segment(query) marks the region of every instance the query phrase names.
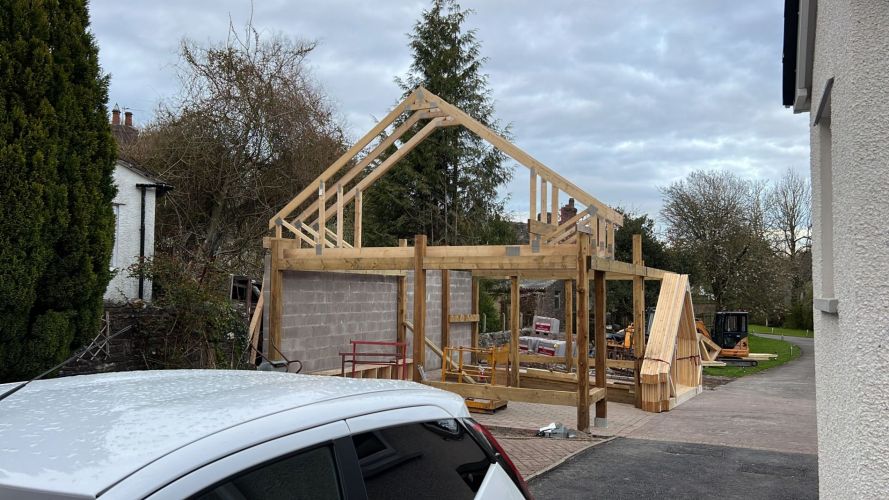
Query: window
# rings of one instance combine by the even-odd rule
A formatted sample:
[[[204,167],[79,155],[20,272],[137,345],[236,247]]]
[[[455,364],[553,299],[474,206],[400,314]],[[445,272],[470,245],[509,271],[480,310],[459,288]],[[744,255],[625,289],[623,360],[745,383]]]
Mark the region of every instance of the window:
[[[557,310],[561,308],[561,292],[559,291],[555,291],[554,294],[554,309]]]
[[[833,244],[834,236],[833,225],[832,152],[832,134],[830,120],[827,116],[820,123],[818,132],[819,138],[819,158],[818,173],[820,184],[820,211],[819,215],[821,260],[822,264],[821,275],[821,298],[834,298],[834,257]]]
[[[262,499],[342,499],[342,495],[333,452],[331,446],[322,446],[264,464],[240,474],[195,497],[197,500]]]
[[[369,499],[400,498],[472,498],[481,485],[491,463],[489,458],[458,421],[450,419],[381,429],[353,436],[353,439]]]

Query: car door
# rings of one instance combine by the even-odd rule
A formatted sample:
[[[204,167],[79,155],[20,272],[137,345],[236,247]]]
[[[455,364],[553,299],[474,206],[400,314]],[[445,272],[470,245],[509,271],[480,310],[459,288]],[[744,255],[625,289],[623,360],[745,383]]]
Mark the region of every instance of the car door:
[[[461,421],[438,407],[422,406],[380,412],[345,420],[350,429],[368,500],[394,498],[501,499],[524,498],[511,479],[489,453],[476,440]]]
[[[347,500],[365,498],[348,426],[342,420],[292,434],[260,444],[230,455],[198,469],[169,484],[148,497],[153,500],[191,498],[199,500],[235,500],[293,498]]]

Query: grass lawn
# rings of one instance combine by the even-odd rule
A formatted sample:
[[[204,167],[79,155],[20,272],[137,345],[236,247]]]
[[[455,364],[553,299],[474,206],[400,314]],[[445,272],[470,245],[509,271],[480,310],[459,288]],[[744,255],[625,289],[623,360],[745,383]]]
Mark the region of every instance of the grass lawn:
[[[815,332],[811,331],[772,327],[768,327],[761,325],[749,324],[749,331],[752,333],[764,333],[789,336],[802,337],[813,337]]]
[[[763,361],[759,361],[758,365],[754,367],[734,367],[730,366],[722,367],[704,367],[703,371],[705,375],[709,375],[735,377],[740,377],[778,366],[800,356],[800,349],[794,345],[791,357],[791,344],[785,341],[769,339],[755,335],[749,335],[750,352],[757,353],[773,353],[778,354],[778,358],[773,360]]]

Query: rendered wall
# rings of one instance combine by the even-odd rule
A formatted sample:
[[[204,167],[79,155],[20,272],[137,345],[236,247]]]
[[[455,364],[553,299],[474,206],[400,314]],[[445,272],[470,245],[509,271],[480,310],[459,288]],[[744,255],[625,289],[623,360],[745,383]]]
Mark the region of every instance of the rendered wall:
[[[826,163],[828,150],[832,159],[832,207],[826,207],[826,213],[832,213],[834,257],[834,297],[838,299],[838,315],[814,310],[820,494],[823,498],[884,498],[889,489],[889,339],[889,281],[885,278],[889,265],[889,176],[889,2],[868,0],[846,1],[818,1],[811,115],[813,123],[828,78],[835,77],[831,94],[830,135],[824,133],[827,122],[811,128],[813,215],[813,269],[815,298],[826,297],[822,288],[827,268],[823,248],[825,219],[822,215],[822,183],[828,182],[822,174],[822,162]]]
[[[152,184],[156,181],[147,178],[118,163],[112,175],[118,191],[113,201],[115,205],[118,219],[111,266],[116,272],[105,291],[104,299],[113,302],[122,302],[138,298],[138,278],[129,277],[128,267],[138,262],[140,248],[141,192],[137,184]],[[156,194],[154,189],[146,189],[145,224],[146,229],[145,242],[145,255],[150,258],[154,252],[155,205]],[[151,282],[145,280],[143,299],[151,301]]]
[[[397,281],[395,276],[322,272],[286,271],[284,275],[283,321],[281,350],[287,358],[300,360],[303,364],[303,373],[339,368],[341,364],[340,352],[347,351],[351,340],[396,341]],[[426,337],[440,346],[441,296],[441,280],[439,271],[427,271],[427,304]],[[464,272],[451,272],[450,282],[451,296],[450,314],[470,313],[471,308],[471,274]],[[470,341],[470,324],[451,324],[450,345],[468,345]],[[407,275],[407,320],[413,322],[413,272]],[[426,370],[440,368],[440,359],[427,347]],[[408,357],[412,357],[412,346],[408,346]],[[410,343],[412,336],[409,330],[406,337]],[[264,318],[268,332],[267,314]]]

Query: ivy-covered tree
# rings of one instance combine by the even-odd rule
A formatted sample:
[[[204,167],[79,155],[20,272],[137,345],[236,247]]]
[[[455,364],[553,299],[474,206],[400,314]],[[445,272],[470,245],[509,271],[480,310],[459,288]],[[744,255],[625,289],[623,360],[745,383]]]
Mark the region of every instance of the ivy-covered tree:
[[[0,201],[0,382],[25,378],[64,359],[74,349],[91,340],[98,332],[102,306],[102,297],[110,277],[109,262],[113,240],[114,219],[111,202],[115,193],[112,176],[115,153],[106,110],[108,78],[101,74],[96,43],[88,30],[89,18],[85,0],[60,0],[53,2],[26,0],[9,0],[0,13]]]
[[[471,244],[508,242],[515,235],[505,215],[504,201],[497,198],[497,188],[509,180],[512,173],[505,156],[462,127],[450,127],[437,130],[367,191],[365,199],[365,243],[373,245],[394,245],[397,238],[409,238],[416,234],[426,234],[434,244]],[[413,62],[407,76],[395,79],[406,96],[420,85],[463,110],[489,127],[504,133],[494,117],[494,108],[482,69],[485,60],[480,54],[480,46],[474,30],[465,30],[462,25],[471,11],[462,9],[455,0],[434,0],[430,8],[424,12],[409,36]],[[426,123],[421,123],[403,137],[407,140]]]

